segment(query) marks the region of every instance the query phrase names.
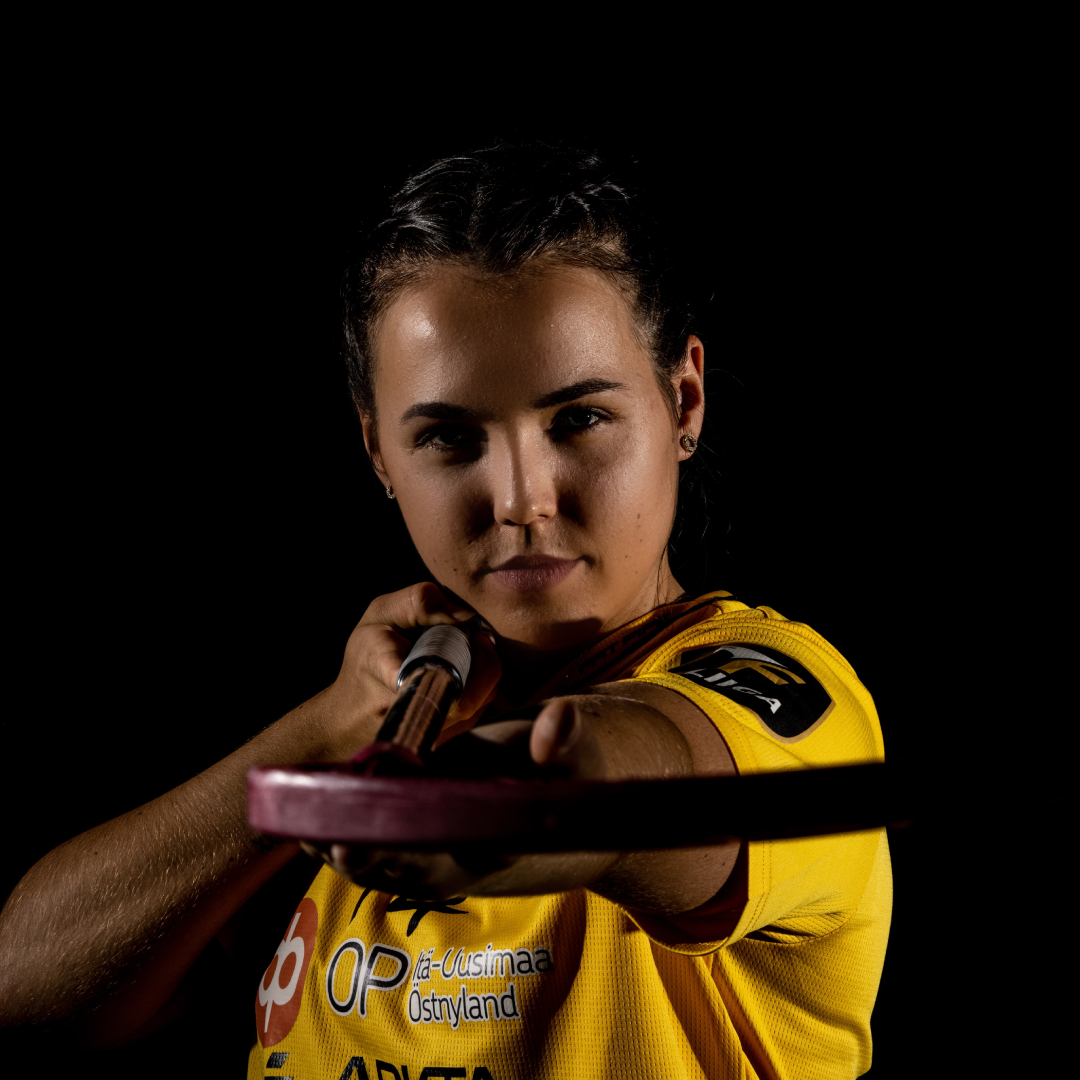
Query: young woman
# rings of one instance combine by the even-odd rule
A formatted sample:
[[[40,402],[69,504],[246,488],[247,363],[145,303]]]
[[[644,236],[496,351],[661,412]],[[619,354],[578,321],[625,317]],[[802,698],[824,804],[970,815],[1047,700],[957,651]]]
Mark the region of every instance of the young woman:
[[[499,149],[439,162],[407,183],[346,283],[350,379],[373,469],[399,508],[432,580],[378,598],[352,633],[337,682],[216,766],[145,807],[70,841],[34,867],[5,908],[0,933],[10,960],[4,1016],[102,1044],[127,1040],[167,1018],[188,973],[216,936],[227,940],[238,911],[297,854],[295,844],[262,844],[245,825],[244,778],[250,765],[344,759],[371,741],[393,699],[397,668],[421,627],[483,618],[471,676],[438,751],[445,769],[535,769],[580,778],[618,779],[719,775],[880,760],[883,745],[872,701],[844,660],[811,629],[720,592],[687,597],[667,564],[681,465],[695,454],[704,411],[704,353],[650,248],[632,200],[595,159],[564,152]],[[687,850],[525,856],[482,863],[437,855],[309,848],[328,862],[298,902],[257,988],[249,1076],[365,1077],[856,1076],[870,1067],[869,1023],[888,932],[891,876],[884,832]],[[63,909],[66,936],[50,935]]]

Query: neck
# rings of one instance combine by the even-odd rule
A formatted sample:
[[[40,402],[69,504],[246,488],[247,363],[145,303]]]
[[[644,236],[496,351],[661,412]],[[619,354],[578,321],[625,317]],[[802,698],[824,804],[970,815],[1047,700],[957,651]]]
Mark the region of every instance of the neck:
[[[540,650],[518,642],[502,639],[499,643],[499,652],[503,667],[503,673],[499,685],[500,692],[511,705],[517,705],[529,699],[536,690],[591,645],[592,641],[559,649]]]
[[[683,596],[683,590],[671,573],[665,556],[663,561],[655,594],[633,606],[589,637],[558,648],[545,648],[506,638],[500,638],[498,648],[503,667],[503,672],[500,682],[500,692],[512,706],[523,702],[560,670],[610,633],[659,607],[676,602]]]

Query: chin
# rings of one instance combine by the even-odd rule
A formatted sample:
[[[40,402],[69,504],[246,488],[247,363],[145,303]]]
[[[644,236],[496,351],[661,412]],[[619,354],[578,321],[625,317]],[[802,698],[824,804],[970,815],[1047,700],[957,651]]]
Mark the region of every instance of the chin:
[[[479,604],[478,609],[500,637],[539,651],[552,651],[582,644],[595,639],[605,625],[606,620],[595,607],[581,603],[580,598],[559,598],[551,596],[521,597],[513,604]]]

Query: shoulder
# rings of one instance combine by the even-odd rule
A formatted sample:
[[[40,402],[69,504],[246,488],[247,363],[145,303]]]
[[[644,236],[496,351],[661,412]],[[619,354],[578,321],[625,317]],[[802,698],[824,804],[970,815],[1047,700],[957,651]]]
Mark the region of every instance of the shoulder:
[[[872,698],[842,654],[809,626],[788,620],[770,607],[751,608],[727,594],[710,594],[711,602],[692,625],[674,626],[637,665],[630,678],[664,686],[686,696],[714,722],[728,742],[739,772],[881,760],[884,754],[880,728]]]

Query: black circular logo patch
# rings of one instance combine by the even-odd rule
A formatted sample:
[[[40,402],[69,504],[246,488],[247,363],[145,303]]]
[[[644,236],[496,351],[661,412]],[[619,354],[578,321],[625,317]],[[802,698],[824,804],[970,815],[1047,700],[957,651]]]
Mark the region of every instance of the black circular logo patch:
[[[727,644],[690,650],[679,657],[679,664],[670,671],[752,710],[771,734],[784,741],[796,741],[806,736],[824,720],[834,705],[827,691],[808,670],[791,658],[773,649],[755,644]]]

